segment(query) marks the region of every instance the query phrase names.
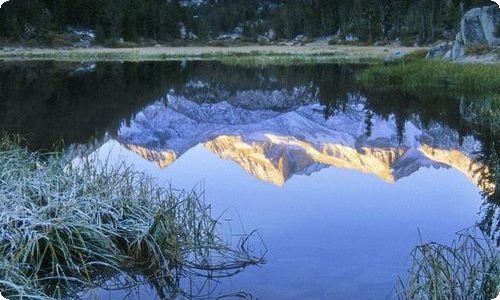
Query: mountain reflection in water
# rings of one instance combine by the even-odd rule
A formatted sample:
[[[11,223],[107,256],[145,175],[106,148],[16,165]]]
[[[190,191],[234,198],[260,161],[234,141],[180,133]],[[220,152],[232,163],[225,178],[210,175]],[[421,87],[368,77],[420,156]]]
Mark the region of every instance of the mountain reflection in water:
[[[493,172],[497,163],[499,134],[487,126],[479,126],[470,120],[475,99],[450,93],[437,94],[374,91],[360,86],[354,77],[362,66],[325,64],[289,66],[243,67],[211,62],[101,63],[86,65],[77,63],[32,62],[28,63],[0,63],[0,81],[10,84],[0,84],[0,131],[19,133],[27,139],[31,149],[46,151],[61,143],[80,156],[93,152],[112,159],[124,159],[162,182],[170,181],[174,187],[189,189],[202,180],[206,185],[206,199],[216,213],[225,212],[224,218],[241,221],[245,228],[261,230],[268,250],[265,267],[245,270],[227,282],[220,280],[223,292],[244,291],[266,299],[380,299],[388,295],[398,276],[404,276],[408,255],[418,239],[417,227],[424,233],[424,238],[446,243],[454,232],[482,221],[488,235],[498,238],[499,225],[497,173]],[[118,291],[109,298],[120,298],[124,291]],[[140,299],[155,299],[144,294]]]
[[[123,124],[118,131],[117,139],[128,149],[155,163],[161,168],[167,168],[187,151],[200,144],[213,153],[224,159],[229,159],[240,165],[245,171],[263,181],[282,186],[294,175],[309,175],[327,167],[351,169],[377,176],[387,182],[395,182],[414,173],[422,167],[447,168],[452,167],[463,173],[475,184],[488,193],[494,192],[494,184],[480,180],[483,175],[479,170],[483,165],[474,161],[474,155],[480,148],[480,143],[472,135],[460,139],[458,132],[445,125],[434,122],[424,128],[418,116],[413,116],[405,122],[403,140],[398,139],[398,130],[394,116],[384,118],[373,114],[370,121],[370,134],[367,133],[365,98],[353,95],[342,112],[325,119],[323,107],[313,93],[305,93],[306,87],[297,87],[291,92],[277,90],[269,92],[253,91],[238,94],[227,101],[223,99],[217,103],[198,103],[187,96],[171,92],[162,100],[147,107],[133,118],[128,125]],[[260,103],[273,103],[281,105],[281,111],[259,108],[254,109],[248,106],[256,100]],[[202,98],[196,92],[192,98]],[[246,107],[237,104],[245,103]]]

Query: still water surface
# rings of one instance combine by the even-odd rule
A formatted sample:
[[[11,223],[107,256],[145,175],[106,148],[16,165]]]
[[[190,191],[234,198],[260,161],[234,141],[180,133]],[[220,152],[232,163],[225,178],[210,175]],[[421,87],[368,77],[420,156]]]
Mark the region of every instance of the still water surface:
[[[398,277],[405,275],[411,250],[419,241],[419,230],[423,239],[448,243],[456,232],[480,220],[481,192],[493,188],[476,170],[483,165],[475,159],[484,141],[465,120],[466,99],[447,96],[418,96],[401,93],[382,94],[358,87],[354,78],[360,66],[316,65],[285,67],[239,67],[210,62],[64,64],[44,62],[0,65],[0,128],[25,135],[34,149],[49,149],[63,140],[66,146],[93,143],[92,152],[103,158],[126,163],[158,179],[162,183],[185,189],[204,188],[206,202],[212,205],[214,214],[230,220],[235,232],[258,230],[267,248],[266,265],[251,268],[219,284],[218,290],[225,292],[245,291],[263,299],[380,299],[389,295]],[[122,294],[105,292],[100,296],[114,298]],[[144,292],[140,299],[155,298],[151,293]]]

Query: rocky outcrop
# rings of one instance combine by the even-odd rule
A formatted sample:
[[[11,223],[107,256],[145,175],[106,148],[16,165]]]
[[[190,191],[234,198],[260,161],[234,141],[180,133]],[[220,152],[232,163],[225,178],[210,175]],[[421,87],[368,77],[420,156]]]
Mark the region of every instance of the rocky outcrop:
[[[461,30],[457,34],[454,42],[441,44],[430,49],[427,56],[428,59],[461,60],[469,51],[473,55],[481,54],[482,55],[490,55],[492,59],[496,59],[495,50],[500,44],[500,9],[495,5],[480,7],[472,9],[466,12],[462,18],[461,23]],[[479,49],[481,53],[476,53]]]
[[[442,43],[444,44],[438,44],[440,45],[431,48],[428,52],[426,58],[429,59],[443,58],[447,53],[449,51],[450,47],[447,43]]]
[[[490,47],[495,47],[500,45],[500,32],[497,32],[497,29],[500,24],[500,9],[495,5],[492,6],[476,8],[469,10],[463,17],[461,21],[461,31],[462,41],[466,48],[467,47],[482,45],[487,45]]]

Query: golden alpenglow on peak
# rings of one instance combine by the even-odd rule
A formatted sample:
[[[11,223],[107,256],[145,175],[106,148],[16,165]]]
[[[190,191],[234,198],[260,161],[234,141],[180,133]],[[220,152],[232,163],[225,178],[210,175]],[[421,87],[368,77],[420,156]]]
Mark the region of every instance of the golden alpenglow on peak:
[[[352,170],[374,175],[388,183],[395,183],[401,178],[409,176],[422,167],[451,167],[466,175],[467,178],[485,192],[492,193],[495,188],[494,184],[485,180],[485,176],[489,171],[486,167],[470,158],[467,154],[456,149],[440,149],[424,144],[417,148],[402,147],[379,147],[365,146],[356,148],[338,143],[320,143],[316,145],[294,137],[277,135],[268,133],[256,140],[247,140],[243,137],[235,135],[222,135],[203,143],[204,147],[221,158],[235,162],[246,172],[260,180],[281,187],[294,175],[309,175],[326,167]],[[168,167],[179,157],[174,150],[168,149],[160,151],[152,150],[137,145],[127,144],[126,148],[163,169]]]
[[[136,145],[125,145],[126,148],[135,153],[139,155],[145,159],[156,164],[161,168],[166,168],[172,164],[177,159],[177,155],[174,151],[168,150],[164,151],[160,151],[150,150],[146,148]]]
[[[358,150],[349,146],[333,143],[324,143],[320,146],[320,150],[314,146],[306,142],[296,139],[268,134],[266,136],[273,144],[287,146],[295,147],[300,150],[313,162],[344,169],[350,169],[357,170],[364,173],[373,174],[388,182],[395,182],[395,178],[392,174],[391,167],[395,160],[404,153],[404,149],[390,148],[376,148],[364,147]]]
[[[467,178],[481,189],[489,194],[493,194],[495,190],[495,184],[481,179],[486,178],[490,171],[488,167],[476,162],[460,151],[453,149],[441,149],[432,147],[425,144],[421,146],[420,151],[426,155],[431,160],[445,164],[459,171],[467,176]]]
[[[282,187],[288,178],[289,174],[289,170],[287,156],[281,152],[277,160],[273,160],[267,157],[266,152],[272,148],[272,143],[256,143],[258,142],[248,143],[244,142],[240,136],[220,136],[211,141],[204,143],[204,146],[210,151],[224,159],[229,159],[239,164],[245,171],[263,181]]]
[[[373,175],[388,183],[394,183],[424,168],[453,168],[464,174],[475,184],[485,191],[492,190],[492,184],[486,183],[490,179],[484,176],[482,163],[476,162],[476,154],[482,143],[472,136],[462,136],[455,128],[436,122],[424,125],[419,116],[413,116],[401,124],[394,115],[373,115],[367,122],[365,100],[354,98],[348,103],[343,111],[326,118],[320,105],[293,100],[287,109],[272,109],[262,104],[242,105],[246,98],[259,99],[258,103],[279,103],[290,96],[281,92],[271,94],[252,91],[245,93],[244,99],[236,98],[229,101],[203,103],[169,93],[168,102],[156,102],[137,114],[129,125],[123,125],[119,132],[120,140],[124,142],[130,150],[155,163],[162,168],[166,168],[182,155],[198,145],[202,145],[220,158],[235,162],[246,172],[262,181],[282,187],[294,176],[310,175],[328,167],[351,170]],[[205,93],[195,94],[192,99],[208,97]]]
[[[454,168],[467,176],[472,182],[483,190],[489,193],[495,190],[494,183],[481,181],[485,172],[489,172],[487,169],[481,172],[483,165],[474,161],[465,154],[455,149],[443,149],[433,148],[424,144],[418,149],[399,148],[365,147],[358,149],[340,144],[324,143],[319,147],[292,137],[279,136],[271,134],[265,134],[266,141],[254,141],[246,142],[241,136],[220,136],[203,144],[207,149],[222,158],[231,160],[237,163],[248,173],[263,181],[271,183],[281,187],[295,174],[309,174],[323,167],[329,166],[344,169],[354,170],[368,174],[372,174],[389,183],[395,183],[398,179],[411,175],[405,174],[405,170],[396,170],[402,165],[408,165],[402,162],[412,156],[419,155],[430,160],[436,166],[442,165]],[[419,168],[410,170],[415,171]]]
[[[391,148],[375,148],[365,147],[360,150],[340,144],[322,144],[319,150],[313,145],[295,138],[266,134],[266,141],[245,142],[240,136],[221,136],[204,144],[206,148],[224,159],[230,159],[239,164],[245,171],[263,181],[272,183],[278,186],[284,186],[285,182],[295,174],[307,175],[322,168],[330,166],[343,169],[357,170],[361,172],[375,175],[388,183],[394,183],[396,179],[392,171],[392,164],[405,153],[405,149]]]

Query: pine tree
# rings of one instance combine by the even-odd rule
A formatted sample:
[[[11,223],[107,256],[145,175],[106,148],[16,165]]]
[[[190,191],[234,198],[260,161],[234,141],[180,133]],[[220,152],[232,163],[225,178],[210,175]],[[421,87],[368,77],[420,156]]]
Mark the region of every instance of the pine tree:
[[[276,33],[277,38],[293,38],[301,33],[313,38],[327,35],[331,35],[340,30],[342,35],[353,34],[368,44],[378,40],[402,38],[406,44],[412,44],[417,40],[421,43],[428,43],[443,37],[444,33],[448,37],[458,30],[460,18],[466,10],[476,6],[491,5],[489,0],[286,0],[209,0],[205,6],[181,6],[179,0],[11,0],[0,8],[0,36],[15,41],[26,39],[44,39],[53,31],[63,31],[69,26],[94,29],[100,41],[115,41],[122,37],[126,40],[137,41],[143,38],[164,41],[179,38],[181,22],[191,32],[201,37],[214,37],[223,32],[232,32],[236,26],[244,26],[245,36],[252,39],[267,32],[271,29]]]

